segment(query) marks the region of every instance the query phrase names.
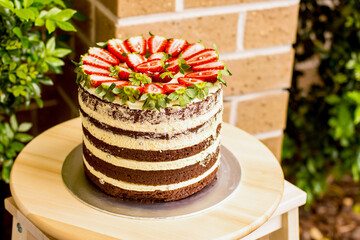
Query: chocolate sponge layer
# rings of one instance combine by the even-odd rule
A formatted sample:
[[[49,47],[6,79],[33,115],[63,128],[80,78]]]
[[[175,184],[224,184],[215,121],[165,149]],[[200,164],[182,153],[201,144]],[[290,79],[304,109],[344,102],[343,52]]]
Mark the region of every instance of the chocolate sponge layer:
[[[142,202],[166,202],[173,201],[185,198],[201,190],[205,187],[212,182],[216,175],[218,168],[215,169],[211,174],[200,181],[191,185],[181,188],[173,190],[165,191],[153,191],[147,192],[131,191],[123,189],[117,187],[107,183],[101,184],[98,178],[95,176],[84,166],[86,174],[90,180],[98,186],[101,190],[110,195],[123,199],[127,199],[136,200]]]
[[[109,177],[114,179],[123,181],[131,183],[146,185],[160,185],[171,184],[185,181],[199,176],[205,172],[213,166],[218,158],[220,147],[218,147],[214,153],[210,154],[203,159],[198,163],[178,169],[170,170],[147,171],[141,170],[137,170],[121,167],[115,166],[96,157],[83,145],[83,154],[86,160],[96,171],[100,172]]]

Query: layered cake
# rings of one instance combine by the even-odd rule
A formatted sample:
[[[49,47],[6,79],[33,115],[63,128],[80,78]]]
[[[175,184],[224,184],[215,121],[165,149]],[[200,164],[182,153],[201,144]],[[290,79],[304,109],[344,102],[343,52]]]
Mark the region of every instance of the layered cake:
[[[112,39],[98,47],[92,47],[82,58],[76,69],[79,86],[79,102],[83,133],[83,159],[85,172],[89,179],[106,193],[119,198],[137,200],[145,202],[172,201],[185,198],[199,191],[212,182],[216,175],[220,162],[220,133],[223,107],[222,94],[223,76],[231,74],[220,60],[216,48],[207,48],[201,43],[190,43],[182,39],[167,39],[161,36],[152,35],[147,39],[142,36],[132,37],[126,40]]]

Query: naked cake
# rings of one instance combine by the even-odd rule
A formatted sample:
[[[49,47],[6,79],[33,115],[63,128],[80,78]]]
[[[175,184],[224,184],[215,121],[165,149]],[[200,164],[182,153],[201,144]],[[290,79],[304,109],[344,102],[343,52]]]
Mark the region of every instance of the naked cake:
[[[112,39],[98,47],[92,47],[82,58],[76,69],[79,86],[79,103],[83,132],[83,159],[85,172],[89,179],[107,194],[121,198],[150,202],[178,200],[189,196],[199,191],[213,181],[220,163],[220,134],[223,105],[222,95],[223,75],[230,75],[224,63],[220,61],[216,48],[206,48],[202,43],[190,43],[182,39],[167,39],[161,36],[151,35],[147,40],[142,36],[132,37],[126,40]]]

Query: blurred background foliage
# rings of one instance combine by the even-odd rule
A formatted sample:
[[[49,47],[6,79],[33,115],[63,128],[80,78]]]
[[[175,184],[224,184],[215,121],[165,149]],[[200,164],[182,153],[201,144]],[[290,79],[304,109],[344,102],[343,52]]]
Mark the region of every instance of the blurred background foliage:
[[[286,177],[308,193],[308,204],[320,197],[326,192],[329,182],[333,179],[341,180],[345,175],[351,175],[355,181],[359,181],[360,177],[360,1],[356,0],[302,0],[301,4],[296,48],[296,64],[312,59],[317,59],[319,63],[317,69],[321,80],[312,84],[309,90],[302,89],[299,84],[301,73],[295,69],[289,104],[287,126],[283,147],[283,165]]]
[[[34,101],[40,107],[44,106],[41,96],[41,85],[53,85],[50,74],[61,74],[64,63],[62,59],[72,51],[69,48],[65,43],[68,39],[69,35],[58,33],[76,31],[70,19],[76,16],[76,11],[68,8],[62,0],[0,0],[0,168],[1,172],[0,179],[9,182],[9,178],[10,170],[14,160],[19,152],[23,149],[25,143],[31,140],[32,136],[27,133],[33,125],[26,122],[19,124],[15,115],[16,111],[22,108],[27,109]]]

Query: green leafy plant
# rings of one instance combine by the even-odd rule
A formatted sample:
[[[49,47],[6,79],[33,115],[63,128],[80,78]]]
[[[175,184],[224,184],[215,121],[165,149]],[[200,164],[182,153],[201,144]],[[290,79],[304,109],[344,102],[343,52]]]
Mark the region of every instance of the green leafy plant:
[[[300,6],[300,22],[298,32],[298,42],[296,46],[296,58],[299,63],[316,55],[321,60],[318,69],[321,83],[312,86],[309,93],[305,94],[298,86],[298,77],[300,73],[296,72],[294,75],[289,106],[288,122],[283,150],[283,164],[286,176],[295,181],[297,185],[306,191],[309,203],[326,193],[329,178],[341,179],[345,174],[351,174],[355,181],[359,181],[360,177],[360,34],[360,2],[355,0],[331,2],[331,7],[322,1],[310,0],[303,0]]]
[[[77,11],[67,8],[63,1],[59,0],[26,0],[22,1],[14,0],[0,0],[0,114],[1,118],[0,127],[0,136],[2,139],[0,151],[0,168],[2,165],[2,179],[8,182],[8,176],[14,159],[23,146],[22,144],[31,139],[28,137],[20,138],[15,136],[25,136],[23,132],[29,130],[31,126],[29,123],[21,123],[17,129],[16,118],[13,114],[22,106],[29,107],[31,102],[34,101],[42,108],[43,102],[41,98],[41,85],[53,85],[53,81],[46,75],[52,72],[56,74],[62,73],[61,68],[64,64],[63,58],[72,51],[66,47],[57,47],[60,45],[65,46],[65,44],[60,42],[56,43],[56,35],[55,30],[58,28],[64,31],[76,31],[70,20]]]

